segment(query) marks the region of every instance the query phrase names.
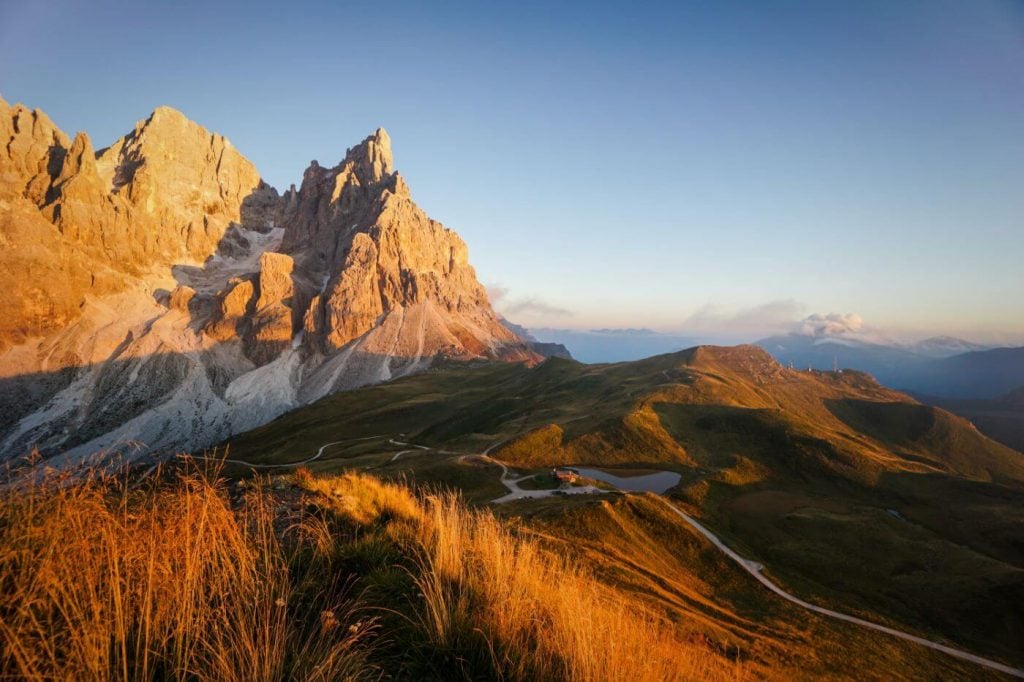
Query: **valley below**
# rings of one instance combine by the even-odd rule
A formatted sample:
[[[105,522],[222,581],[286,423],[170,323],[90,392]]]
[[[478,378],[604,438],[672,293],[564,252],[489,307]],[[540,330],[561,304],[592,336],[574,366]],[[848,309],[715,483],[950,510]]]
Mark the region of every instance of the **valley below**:
[[[634,596],[680,618],[694,619],[693,606],[659,596],[665,588],[639,587],[658,576],[668,580],[664,567],[648,566],[649,550],[621,547],[623,565],[606,565],[608,533],[637,533],[615,521],[610,528],[573,531],[583,518],[639,505],[652,515],[644,533],[688,532],[711,553],[722,551],[737,571],[745,620],[780,598],[824,617],[819,626],[841,638],[869,623],[877,632],[858,632],[852,641],[871,641],[875,656],[900,658],[910,652],[947,676],[1018,675],[1024,578],[1017,527],[1022,483],[1021,455],[982,437],[966,422],[878,385],[863,374],[786,370],[757,348],[699,348],[631,363],[595,366],[553,359],[535,368],[489,365],[440,368],[423,375],[327,398],[224,444],[231,457],[262,466],[303,460],[296,453],[315,451],[321,443],[371,432],[402,435],[335,447],[308,465],[315,473],[354,469],[421,487],[455,486],[471,504],[493,505],[494,513],[557,537],[557,544],[589,557],[617,584],[631,586]],[[781,639],[749,660],[772,671],[790,656],[822,656],[818,648],[776,633]],[[626,493],[607,481],[629,481],[636,473],[674,481],[664,495]],[[700,631],[726,650],[755,635],[743,630],[709,627]],[[521,489],[529,480],[550,480],[552,467],[580,474],[578,485],[554,483],[539,490]],[[674,558],[677,581],[705,581],[706,575]],[[919,680],[923,670],[886,660],[890,675]],[[594,488],[587,478],[597,471],[615,476]],[[805,668],[802,676],[824,674],[824,668]],[[713,589],[716,602],[726,593]]]
[[[542,485],[539,489],[525,490],[518,485],[521,481],[544,480],[550,475],[545,473],[512,475],[507,464],[489,456],[485,452],[477,455],[460,455],[457,461],[463,463],[470,461],[478,465],[493,464],[500,468],[500,482],[510,490],[507,494],[492,500],[490,504],[502,504],[519,500],[537,500],[569,495],[595,495],[632,492],[646,492],[661,495],[678,485],[682,475],[671,471],[619,469],[610,470],[575,467],[562,470],[571,471],[584,480],[591,479],[606,484],[603,489],[574,480],[569,484],[561,483],[555,478],[554,485]],[[715,534],[665,498],[652,497],[649,499],[661,499],[665,505],[737,565],[774,594],[806,610],[898,638],[1015,678],[1024,678],[1024,669],[1016,668],[945,644],[810,603],[786,591],[764,575],[765,565],[742,557],[730,548]],[[346,444],[346,440],[322,445],[313,457],[296,463],[275,465],[253,465],[238,460],[224,459],[218,461],[255,469],[277,469],[306,465],[317,459],[327,447]],[[387,439],[387,444],[414,448],[396,452],[386,463],[396,462],[402,454],[415,453],[429,457],[434,448]],[[381,441],[384,437],[365,437],[356,441]],[[897,518],[903,518],[892,510],[887,510]],[[367,465],[364,469],[374,469],[375,465]],[[451,452],[441,451],[442,456]]]

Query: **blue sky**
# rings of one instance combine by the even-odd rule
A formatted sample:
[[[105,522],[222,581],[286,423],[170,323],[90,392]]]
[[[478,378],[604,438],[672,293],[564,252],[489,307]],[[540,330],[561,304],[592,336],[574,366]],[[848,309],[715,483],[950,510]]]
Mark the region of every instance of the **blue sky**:
[[[280,189],[298,180],[311,158],[333,165],[349,147],[383,124],[392,136],[397,163],[420,205],[468,241],[472,261],[508,316],[528,326],[556,328],[637,327],[739,340],[778,331],[811,313],[856,313],[869,329],[900,337],[948,333],[986,340],[1024,341],[1024,3],[971,1],[602,3],[222,3],[0,2],[0,94],[43,109],[66,131],[87,130],[98,147],[109,143],[159,104],[168,104],[226,136]]]

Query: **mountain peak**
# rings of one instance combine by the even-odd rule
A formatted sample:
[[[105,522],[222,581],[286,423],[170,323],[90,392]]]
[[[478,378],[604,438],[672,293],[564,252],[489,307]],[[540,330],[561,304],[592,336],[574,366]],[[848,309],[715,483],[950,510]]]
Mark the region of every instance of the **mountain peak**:
[[[138,121],[133,132],[126,137],[141,140],[145,139],[151,143],[155,142],[159,144],[178,144],[179,140],[197,140],[208,141],[219,148],[233,149],[230,141],[222,135],[208,129],[179,110],[167,105],[162,105],[155,108],[147,118]]]
[[[188,129],[200,130],[205,134],[209,134],[207,130],[180,111],[169,106],[161,105],[153,110],[148,117],[137,122],[135,129],[136,136],[144,135],[161,137],[177,135]]]
[[[402,177],[394,170],[390,135],[381,127],[347,151],[344,161],[330,169],[311,162],[299,190],[282,197],[262,183],[256,168],[225,140],[172,108],[162,106],[97,155],[84,132],[70,141],[37,112],[0,106],[0,133],[13,142],[0,151],[5,171],[0,198],[18,203],[17,247],[0,253],[0,285],[21,306],[0,321],[0,350],[31,335],[54,339],[81,317],[85,336],[68,353],[67,365],[99,390],[70,427],[71,412],[0,432],[0,452],[18,452],[37,443],[49,451],[91,452],[128,435],[154,448],[199,448],[326,394],[421,371],[442,359],[541,360],[528,345],[500,324],[469,261],[466,243],[415,205]],[[121,422],[96,408],[109,402],[106,387],[124,386],[121,377],[138,369],[128,392],[116,398],[139,408]],[[32,376],[51,356],[0,355],[0,374]],[[33,402],[0,399],[0,411],[27,419],[63,386],[55,384]],[[111,309],[121,312],[113,332],[98,323]],[[103,345],[106,339],[129,339],[115,348]],[[91,335],[92,327],[104,329],[102,341]],[[170,364],[147,362],[156,354]],[[199,348],[216,350],[209,355],[194,353]],[[110,376],[91,373],[101,365]]]
[[[149,118],[150,120],[165,119],[183,119],[188,120],[188,117],[186,116],[179,110],[167,105],[160,105],[154,109]]]
[[[357,174],[363,182],[375,183],[392,174],[394,167],[390,136],[382,126],[355,147],[348,149],[342,165],[354,164]]]

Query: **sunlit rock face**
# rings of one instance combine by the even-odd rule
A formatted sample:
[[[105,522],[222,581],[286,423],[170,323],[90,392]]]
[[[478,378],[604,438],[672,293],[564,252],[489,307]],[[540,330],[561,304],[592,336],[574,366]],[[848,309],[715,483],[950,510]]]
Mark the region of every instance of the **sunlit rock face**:
[[[390,138],[382,128],[348,151],[339,165],[326,169],[313,161],[299,186],[279,196],[226,138],[208,131],[171,108],[160,107],[111,146],[97,152],[85,133],[70,139],[41,112],[0,101],[0,128],[10,143],[0,151],[0,277],[7,300],[0,333],[0,457],[17,456],[38,445],[46,455],[67,454],[74,458],[100,450],[162,451],[199,449],[326,394],[425,370],[440,358],[537,362],[538,356],[497,318],[469,262],[466,245],[455,233],[431,219],[414,203],[402,177],[394,171]]]
[[[229,226],[242,221],[243,201],[269,193],[276,203],[276,192],[262,184],[257,170],[222,136],[210,133],[172,109],[161,107],[135,126],[134,130],[97,154],[88,136],[80,132],[71,141],[42,112],[0,101],[0,133],[11,142],[0,150],[3,252],[0,273],[6,291],[19,294],[11,297],[12,306],[0,324],[0,349],[65,327],[83,313],[88,299],[129,289],[137,278],[167,270],[177,263],[200,263],[214,252]]]

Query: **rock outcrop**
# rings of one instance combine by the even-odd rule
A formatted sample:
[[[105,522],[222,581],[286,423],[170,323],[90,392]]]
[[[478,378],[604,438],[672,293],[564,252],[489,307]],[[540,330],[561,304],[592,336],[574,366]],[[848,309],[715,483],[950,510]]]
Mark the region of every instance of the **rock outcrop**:
[[[113,145],[97,152],[84,132],[70,139],[41,112],[0,101],[0,131],[9,142],[0,152],[0,283],[12,302],[0,326],[0,457],[20,454],[38,444],[47,455],[65,452],[75,457],[130,441],[145,449],[198,449],[323,395],[424,370],[440,358],[537,362],[541,357],[498,319],[468,260],[467,247],[455,233],[431,219],[414,203],[403,179],[394,169],[390,138],[382,128],[350,150],[336,167],[309,166],[300,185],[279,196],[226,138],[208,131],[172,109],[160,107]]]
[[[318,291],[309,292],[311,304],[303,322],[307,340],[325,354],[333,353],[393,317],[399,325],[411,308],[430,306],[435,313],[417,317],[431,329],[415,330],[429,344],[411,356],[413,360],[440,353],[458,356],[466,354],[525,360],[529,357],[519,339],[499,322],[469,262],[467,246],[455,233],[431,219],[413,202],[406,183],[393,168],[390,138],[382,128],[348,152],[340,165],[326,170],[314,161],[306,171],[300,191],[286,198],[281,221],[287,227],[281,249],[291,252],[306,272],[324,282]]]
[[[129,288],[133,279],[171,268],[173,264],[201,262],[214,252],[230,224],[242,222],[243,204],[276,200],[276,192],[261,182],[257,169],[222,136],[210,133],[171,108],[160,107],[134,130],[97,154],[87,134],[78,133],[71,142],[42,112],[0,101],[0,132],[9,143],[0,154],[0,206],[3,210],[3,284],[22,294],[0,328],[0,348],[63,328],[80,314],[86,296],[104,296]]]

